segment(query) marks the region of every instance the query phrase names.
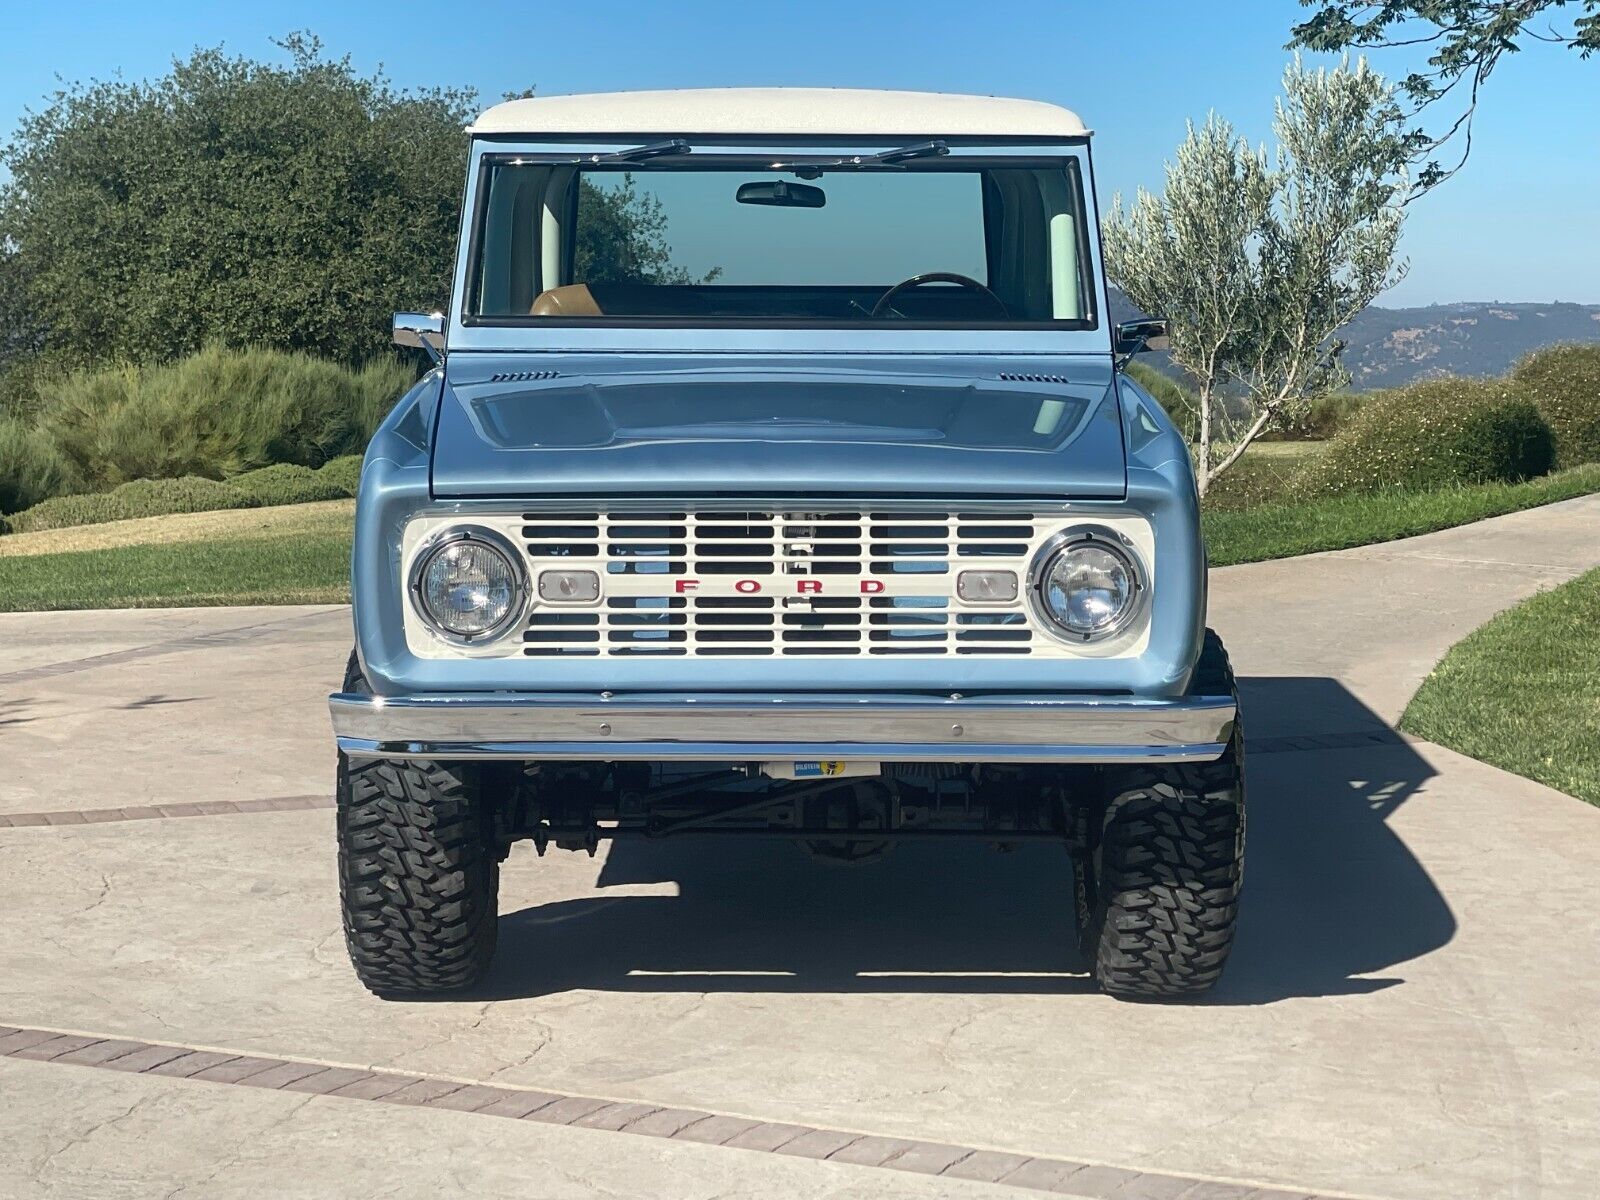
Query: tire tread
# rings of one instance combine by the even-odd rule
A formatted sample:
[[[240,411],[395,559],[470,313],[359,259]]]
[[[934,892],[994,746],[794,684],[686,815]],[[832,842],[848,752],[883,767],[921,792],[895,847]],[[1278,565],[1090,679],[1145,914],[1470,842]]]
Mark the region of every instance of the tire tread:
[[[1100,838],[1093,971],[1102,991],[1125,999],[1184,999],[1204,994],[1220,979],[1233,942],[1242,880],[1244,829],[1242,739],[1237,722],[1227,752],[1216,762],[1131,770],[1122,773],[1106,810]],[[1192,689],[1199,694],[1237,694],[1232,670],[1220,638],[1208,629]]]
[[[351,961],[362,983],[380,997],[403,998],[454,991],[471,986],[485,974],[496,947],[498,863],[488,836],[487,815],[475,773],[465,766],[440,763],[363,760],[352,763],[341,753],[338,770],[337,821],[343,928]],[[352,655],[352,671],[347,671],[346,690],[366,690]]]

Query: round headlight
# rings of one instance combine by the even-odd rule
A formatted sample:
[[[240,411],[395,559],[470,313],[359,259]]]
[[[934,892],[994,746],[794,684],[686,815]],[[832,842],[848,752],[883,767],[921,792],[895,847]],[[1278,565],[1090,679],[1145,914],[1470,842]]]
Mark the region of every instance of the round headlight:
[[[1142,583],[1132,556],[1110,536],[1085,531],[1067,534],[1044,552],[1037,578],[1037,598],[1040,609],[1061,631],[1074,638],[1087,641],[1111,636],[1126,626],[1138,610]]]
[[[412,592],[419,614],[441,635],[457,641],[482,641],[504,631],[519,617],[525,601],[525,576],[514,557],[515,551],[504,539],[487,530],[461,529],[446,532],[418,556],[412,572]]]

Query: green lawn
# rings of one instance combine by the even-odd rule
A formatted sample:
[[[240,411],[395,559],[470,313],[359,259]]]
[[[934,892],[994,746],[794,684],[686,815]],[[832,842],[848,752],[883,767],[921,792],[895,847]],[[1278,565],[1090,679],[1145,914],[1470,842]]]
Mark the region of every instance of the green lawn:
[[[176,515],[0,537],[0,611],[79,608],[335,602],[347,599],[352,501]],[[1437,492],[1341,498],[1293,505],[1271,504],[1240,510],[1206,510],[1204,520],[1211,562],[1218,566],[1381,542],[1600,491],[1599,463],[1518,485],[1490,485]]]
[[[1490,484],[1426,492],[1389,492],[1363,496],[1349,496],[1291,504],[1266,504],[1244,509],[1207,510],[1203,517],[1210,561],[1215,567],[1378,543],[1424,533],[1600,491],[1600,464],[1590,464],[1518,484]]]
[[[1496,618],[1454,646],[1426,680],[1402,716],[1402,729],[1600,806],[1600,688],[1596,687],[1596,663],[1600,663],[1600,573],[1599,569],[1551,591],[1536,596]]]
[[[0,611],[59,609],[340,602],[347,599],[351,541],[347,533],[305,532],[275,535],[129,545],[110,548],[0,557]]]

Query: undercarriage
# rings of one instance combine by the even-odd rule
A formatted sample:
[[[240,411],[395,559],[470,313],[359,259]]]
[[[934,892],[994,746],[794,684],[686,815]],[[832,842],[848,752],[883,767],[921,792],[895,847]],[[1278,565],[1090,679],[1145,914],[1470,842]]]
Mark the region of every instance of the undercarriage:
[[[1084,822],[1073,813],[1098,803],[1104,785],[1098,768],[1065,766],[1001,767],[977,764],[886,764],[875,773],[795,780],[773,779],[754,763],[737,767],[619,763],[492,764],[490,790],[508,798],[496,817],[496,834],[502,847],[530,838],[542,855],[548,846],[593,853],[601,841],[623,838],[660,838],[690,834],[793,839],[821,857],[859,861],[876,856],[898,841],[971,837],[1002,847],[1028,839],[1071,841]],[[818,767],[843,771],[855,764],[829,763]]]

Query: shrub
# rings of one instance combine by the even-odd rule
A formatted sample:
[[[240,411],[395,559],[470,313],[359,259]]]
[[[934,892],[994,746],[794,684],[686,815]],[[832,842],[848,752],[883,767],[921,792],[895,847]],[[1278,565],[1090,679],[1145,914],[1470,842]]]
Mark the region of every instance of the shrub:
[[[235,352],[215,345],[176,363],[148,368],[118,367],[70,375],[43,389],[40,425],[89,488],[105,488],[136,479],[160,479],[194,475],[220,479],[279,462],[313,467],[363,448],[377,422],[412,377],[409,368],[397,360],[381,360],[356,371],[304,355],[256,349]]]
[[[1511,376],[1513,383],[1530,397],[1554,432],[1557,465],[1562,468],[1600,461],[1600,345],[1561,345],[1537,351],[1520,360]]]
[[[239,490],[262,506],[294,504],[345,498],[349,494],[337,481],[307,467],[294,464],[276,464],[236,476],[227,481],[228,485]]]
[[[1295,495],[1298,477],[1305,461],[1304,456],[1261,453],[1253,449],[1211,482],[1202,503],[1207,511],[1233,511],[1288,501]]]
[[[1471,483],[1513,482],[1548,473],[1554,462],[1552,433],[1534,404],[1505,381],[1443,378],[1410,385],[1365,405],[1345,430],[1301,470],[1294,483],[1300,495],[1370,492],[1386,488],[1421,490]]]
[[[18,420],[0,419],[0,513],[18,512],[74,486],[77,478],[70,463],[54,449],[47,438],[35,429]]]
[[[418,376],[411,364],[397,357],[388,356],[369,361],[355,372],[355,381],[358,389],[357,428],[360,435],[358,442],[347,448],[348,451],[362,452],[394,404],[417,380]]]
[[[363,462],[363,455],[347,455],[331,460],[318,469],[317,474],[339,487],[344,495],[354,497],[357,493]]]
[[[1194,442],[1198,435],[1198,403],[1193,393],[1181,383],[1146,363],[1135,360],[1129,363],[1126,370],[1135,382],[1154,397],[1177,427],[1186,441]]]
[[[240,489],[209,479],[191,476],[175,479],[133,481],[104,493],[68,495],[48,499],[8,519],[13,531],[19,533],[175,513],[256,507],[258,502]]]
[[[1364,406],[1383,394],[1377,393],[1335,392],[1314,399],[1296,425],[1296,430],[1302,438],[1313,440],[1330,440],[1343,430]]]

